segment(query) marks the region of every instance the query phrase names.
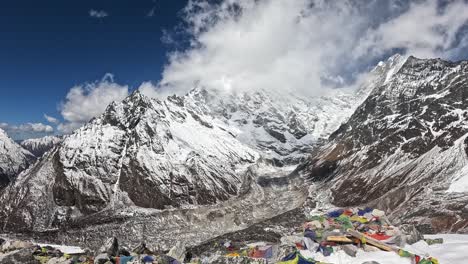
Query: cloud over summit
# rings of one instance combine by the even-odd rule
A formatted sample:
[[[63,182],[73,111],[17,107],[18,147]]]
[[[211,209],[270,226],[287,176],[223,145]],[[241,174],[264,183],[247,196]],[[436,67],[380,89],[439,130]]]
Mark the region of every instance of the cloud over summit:
[[[465,43],[459,41],[461,32],[468,19],[468,4],[463,1],[454,1],[446,2],[430,0],[416,2],[379,0],[371,1],[276,0],[224,0],[217,4],[211,4],[207,1],[191,0],[184,11],[185,24],[190,44],[188,49],[171,52],[160,83],[157,88],[160,93],[185,92],[197,83],[208,88],[245,90],[260,89],[302,93],[308,95],[319,95],[326,88],[349,85],[362,73],[368,71],[370,66],[396,52],[422,57],[440,57],[452,59]]]
[[[77,85],[71,88],[60,108],[61,115],[66,122],[58,125],[58,130],[63,133],[69,133],[83,125],[92,118],[97,116],[104,112],[108,104],[114,101],[119,101],[128,96],[129,92],[128,86],[119,84],[114,81],[112,74],[106,74],[101,80],[91,83],[81,85]]]

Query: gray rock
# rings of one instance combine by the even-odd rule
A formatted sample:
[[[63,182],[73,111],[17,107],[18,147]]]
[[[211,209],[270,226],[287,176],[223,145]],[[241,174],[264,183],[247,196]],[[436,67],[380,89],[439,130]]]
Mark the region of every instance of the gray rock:
[[[356,246],[349,244],[347,245],[342,245],[341,247],[347,255],[351,256],[352,257],[356,257],[357,252],[358,248]]]
[[[186,251],[185,245],[181,241],[177,242],[175,246],[172,248],[171,249],[167,255],[172,257],[176,259],[180,262],[182,263],[184,259]]]
[[[416,242],[424,239],[423,235],[416,229],[414,225],[406,224],[404,224],[400,226],[400,230],[402,231],[403,235],[402,234],[403,239],[406,243],[411,245],[412,244],[416,243]]]
[[[70,260],[65,257],[53,257],[55,258],[51,258],[47,263],[48,264],[69,264],[70,262]]]
[[[26,248],[24,249],[18,250],[17,252],[10,254],[6,256],[2,259],[1,263],[16,264],[41,264],[39,260],[36,260],[33,256],[33,251],[35,251],[31,248]]]
[[[97,255],[94,260],[94,263],[97,264],[104,264],[109,261],[110,261],[110,260],[107,254],[106,253],[102,253],[98,255]]]
[[[413,223],[420,230],[424,229],[424,233],[452,233],[461,231],[468,221],[468,215],[464,212],[468,199],[464,194],[443,191],[451,185],[451,180],[467,162],[466,156],[458,154],[461,149],[468,153],[468,139],[461,140],[468,133],[468,129],[465,124],[468,120],[468,92],[467,85],[468,61],[456,62],[444,61],[440,59],[418,59],[411,56],[405,59],[395,57],[398,66],[381,85],[376,85],[370,94],[347,121],[329,137],[329,142],[318,151],[314,151],[309,159],[297,169],[300,175],[312,181],[324,183],[317,192],[326,189],[331,203],[340,207],[351,207],[366,204],[367,206],[385,211],[392,221],[397,220],[398,224]],[[408,240],[414,243],[416,235]],[[397,168],[394,164],[406,164]]]
[[[99,253],[105,253],[109,256],[117,256],[119,252],[119,248],[118,241],[116,237],[108,238],[104,245],[100,248]]]
[[[382,251],[379,248],[366,244],[363,245],[363,250],[366,252],[375,252]]]

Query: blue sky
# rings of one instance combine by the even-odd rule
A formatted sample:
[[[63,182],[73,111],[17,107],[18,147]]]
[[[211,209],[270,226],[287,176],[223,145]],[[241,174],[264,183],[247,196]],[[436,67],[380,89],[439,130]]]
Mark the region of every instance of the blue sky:
[[[58,106],[72,86],[102,78],[107,73],[113,73],[116,81],[136,88],[141,82],[151,80],[158,81],[166,59],[167,45],[161,42],[162,30],[172,30],[180,21],[179,12],[187,2],[180,0],[162,0],[158,1],[146,0],[86,0],[74,1],[52,0],[15,0],[0,2],[0,118],[0,122],[18,125],[29,122],[44,122],[44,113],[60,119]],[[105,11],[109,16],[101,18],[90,17],[90,10]]]
[[[122,100],[134,89],[139,89],[148,96],[159,97],[172,93],[183,94],[197,84],[211,89],[244,90],[266,89],[309,96],[319,96],[334,88],[354,88],[378,62],[397,52],[422,58],[442,58],[452,60],[468,59],[468,0],[377,0],[371,1],[349,0],[336,1],[302,0],[280,1],[274,0],[106,0],[5,0],[0,3],[0,126],[16,140],[48,134],[70,133],[92,118],[101,114],[110,102]]]

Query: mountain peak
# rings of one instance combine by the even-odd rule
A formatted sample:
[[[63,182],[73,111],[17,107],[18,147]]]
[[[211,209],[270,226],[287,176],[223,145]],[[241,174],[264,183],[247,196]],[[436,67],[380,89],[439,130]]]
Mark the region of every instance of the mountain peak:
[[[450,194],[451,190],[468,190],[467,180],[461,176],[466,171],[468,162],[466,140],[468,133],[468,104],[467,95],[468,65],[464,62],[454,63],[436,59],[420,59],[409,56],[394,74],[388,75],[385,84],[375,87],[373,91],[343,126],[332,135],[331,141],[313,155],[303,167],[303,173],[315,181],[325,182],[321,189],[332,192],[326,195],[333,198],[331,202],[337,206],[346,206],[366,203],[389,211],[397,219],[406,223],[415,223],[427,232],[457,231],[466,230],[466,215],[461,209],[468,201],[457,194]],[[453,223],[445,226],[434,224],[441,215]],[[436,217],[430,213],[434,211],[443,212]]]
[[[62,141],[62,138],[57,136],[45,136],[45,137],[30,139],[25,140],[20,143],[20,145],[24,148],[29,151],[37,157],[41,157],[43,154],[51,149]]]
[[[7,135],[6,131],[4,131],[1,127],[0,129],[0,137],[4,138],[7,137],[9,138],[8,133]]]
[[[28,151],[24,149],[10,138],[6,132],[2,129],[0,129],[0,190],[2,190],[11,180],[15,178],[17,174],[27,168],[31,164],[33,163],[35,159],[33,154]]]

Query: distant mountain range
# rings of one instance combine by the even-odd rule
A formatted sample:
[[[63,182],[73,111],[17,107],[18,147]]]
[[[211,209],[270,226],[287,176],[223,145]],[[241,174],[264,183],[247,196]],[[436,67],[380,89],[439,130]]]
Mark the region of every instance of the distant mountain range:
[[[121,102],[111,103],[103,114],[68,136],[22,142],[23,147],[42,158],[23,172],[0,195],[0,223],[5,231],[45,232],[54,239],[73,241],[93,233],[102,235],[87,238],[90,243],[96,243],[105,234],[118,235],[120,228],[129,232],[121,237],[124,241],[136,242],[146,231],[146,225],[151,225],[153,232],[160,235],[147,238],[169,246],[173,239],[190,237],[196,243],[228,231],[239,230],[292,209],[302,207],[308,194],[316,206],[372,205],[383,209],[402,223],[412,223],[425,232],[467,231],[468,208],[466,168],[468,147],[465,139],[468,134],[467,62],[452,63],[440,60],[424,60],[396,55],[374,68],[367,79],[355,90],[336,89],[321,97],[308,98],[290,94],[279,94],[266,90],[243,92],[210,90],[196,87],[183,96],[171,96],[164,100],[148,98],[137,91]],[[17,155],[16,166],[8,180],[28,166],[27,159]],[[8,148],[29,154],[19,146],[10,144]],[[168,235],[168,229],[179,234]]]
[[[46,137],[29,139],[21,141],[20,144],[23,148],[27,150],[37,157],[41,157],[43,154],[51,149],[62,141],[62,138],[57,136],[44,136]]]
[[[17,174],[28,167],[35,159],[34,155],[28,151],[24,149],[9,137],[4,130],[0,129],[0,190],[7,186],[10,181],[15,178]]]

